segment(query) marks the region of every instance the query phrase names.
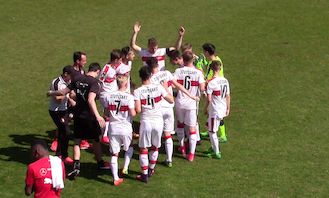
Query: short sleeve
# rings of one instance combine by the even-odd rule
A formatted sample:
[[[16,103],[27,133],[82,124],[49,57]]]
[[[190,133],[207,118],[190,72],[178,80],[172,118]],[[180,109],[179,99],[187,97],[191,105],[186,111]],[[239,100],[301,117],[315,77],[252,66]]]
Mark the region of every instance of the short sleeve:
[[[168,93],[163,86],[158,86],[162,96],[165,97],[169,94]]]
[[[166,71],[168,76],[168,81],[172,81],[173,79],[174,78],[172,73],[168,71]]]
[[[226,80],[227,88],[227,95],[230,95],[230,88],[228,80]]]
[[[129,97],[128,105],[129,109],[134,109],[135,108],[134,97],[132,96]]]
[[[99,81],[95,79],[95,81],[92,81],[91,85],[90,86],[90,90],[88,91],[96,93],[97,95],[100,91],[100,86],[98,82]]]
[[[206,93],[208,94],[212,94],[213,90],[211,89],[211,85],[209,82],[208,85],[206,87]]]
[[[135,89],[137,90],[134,90],[134,100],[140,100],[140,96],[139,89]]]
[[[75,88],[76,81],[72,81],[67,87],[71,90],[74,90]]]
[[[204,76],[202,72],[198,70],[199,72],[199,84],[206,82],[205,81]]]
[[[34,183],[34,174],[33,169],[29,166],[28,165],[28,169],[27,169],[25,182],[27,186],[32,186]]]
[[[172,76],[174,77],[172,78],[178,79],[178,71],[179,73],[178,69],[176,69]]]

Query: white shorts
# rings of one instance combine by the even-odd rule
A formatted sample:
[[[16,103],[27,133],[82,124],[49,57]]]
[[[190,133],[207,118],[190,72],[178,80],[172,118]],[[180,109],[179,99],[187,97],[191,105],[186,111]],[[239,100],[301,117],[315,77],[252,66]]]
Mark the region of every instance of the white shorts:
[[[113,135],[109,136],[110,142],[110,151],[114,154],[116,154],[120,152],[121,145],[123,146],[123,150],[126,151],[128,150],[132,140],[132,134],[128,135]]]
[[[161,111],[162,111],[163,119],[164,124],[163,129],[164,132],[170,132],[171,134],[175,134],[175,133],[174,129],[175,125],[174,115],[173,108],[162,108]]]
[[[220,117],[216,116],[209,116],[208,119],[208,130],[212,132],[218,132],[218,129],[220,125],[220,123],[222,119]]]
[[[140,121],[139,138],[139,147],[142,148],[147,148],[153,146],[157,148],[160,148],[161,146],[161,139],[163,128],[163,121],[164,120],[160,119],[156,121],[151,120],[145,121]]]
[[[197,123],[197,110],[195,109],[191,110],[185,109],[181,109],[176,107],[176,117],[178,122],[183,123],[188,126],[193,127],[195,127]]]

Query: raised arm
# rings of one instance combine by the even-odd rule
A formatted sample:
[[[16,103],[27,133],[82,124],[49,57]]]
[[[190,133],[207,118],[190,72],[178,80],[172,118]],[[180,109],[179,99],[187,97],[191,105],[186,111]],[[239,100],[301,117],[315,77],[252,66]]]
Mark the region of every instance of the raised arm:
[[[169,47],[169,51],[173,50],[177,49],[175,50],[180,50],[183,39],[185,32],[185,30],[183,26],[182,25],[179,29],[179,30],[178,34],[179,32],[178,38],[175,44],[175,47]]]
[[[133,29],[133,33],[131,39],[130,45],[134,50],[139,52],[140,50],[141,52],[141,47],[136,44],[137,37],[139,30],[140,32],[141,26],[139,22],[135,22]]]

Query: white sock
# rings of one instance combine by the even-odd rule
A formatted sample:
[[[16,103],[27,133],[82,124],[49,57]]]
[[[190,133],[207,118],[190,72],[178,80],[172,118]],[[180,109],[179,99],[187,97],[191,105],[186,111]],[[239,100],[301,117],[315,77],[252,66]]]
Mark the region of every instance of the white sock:
[[[171,135],[169,136],[165,136],[165,147],[167,158],[166,160],[169,162],[172,162],[173,148],[173,140]]]
[[[106,121],[105,124],[104,132],[103,133],[103,137],[109,136],[108,135],[108,133],[109,121]]]
[[[197,139],[195,140],[200,141],[201,140],[199,130],[199,125],[197,121],[196,126],[195,130],[196,128],[196,133]]]
[[[131,159],[133,155],[133,147],[129,147],[129,149],[125,152],[124,161],[124,169],[128,169]]]
[[[189,137],[189,143],[190,153],[193,154],[195,153],[197,138],[196,132],[194,131],[193,133],[191,130]]]
[[[215,153],[215,154],[219,153],[219,143],[217,135],[217,132],[209,132],[209,137],[211,142],[212,148]]]
[[[141,151],[139,157],[140,166],[142,170],[143,175],[144,174],[148,174],[148,169],[149,163],[148,156],[148,152],[146,149],[145,151]]]
[[[118,172],[118,157],[116,156],[112,156],[111,159],[111,169],[113,177],[114,180],[118,180],[119,179]]]
[[[149,167],[150,169],[154,169],[156,165],[157,160],[159,152],[158,153],[158,148],[152,147],[151,148],[151,149],[149,153],[149,157],[150,161]]]
[[[184,136],[185,138],[184,128],[178,128],[176,129],[178,141],[179,142],[179,146],[183,147],[184,145]]]

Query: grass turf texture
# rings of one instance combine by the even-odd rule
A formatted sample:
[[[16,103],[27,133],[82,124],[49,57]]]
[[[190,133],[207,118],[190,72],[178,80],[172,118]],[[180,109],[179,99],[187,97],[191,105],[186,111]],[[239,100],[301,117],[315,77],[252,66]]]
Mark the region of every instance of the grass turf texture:
[[[207,41],[215,44],[224,63],[226,76],[231,84],[232,100],[231,115],[226,121],[229,142],[222,146],[223,157],[220,161],[203,157],[203,153],[209,146],[209,141],[197,148],[198,156],[194,163],[189,163],[178,156],[174,156],[174,167],[170,169],[159,164],[149,184],[145,185],[132,179],[128,179],[118,188],[110,185],[111,178],[110,173],[96,171],[93,155],[88,152],[82,151],[82,176],[76,181],[66,181],[62,197],[105,197],[119,195],[123,197],[167,197],[216,197],[220,196],[235,197],[247,196],[258,197],[324,197],[329,194],[328,120],[329,76],[327,66],[329,59],[329,45],[328,2],[323,0],[287,1],[254,0],[188,1],[89,1],[2,1],[0,9],[0,43],[3,50],[0,56],[1,71],[0,76],[1,94],[0,119],[0,169],[1,197],[22,197],[26,165],[29,161],[28,149],[31,140],[37,136],[51,141],[46,132],[55,128],[47,111],[48,99],[44,96],[51,80],[59,75],[63,66],[72,63],[72,52],[78,50],[86,51],[89,63],[96,61],[103,64],[108,60],[109,52],[114,48],[120,48],[129,43],[133,23],[137,20],[142,22],[142,29],[136,42],[141,46],[146,46],[147,38],[153,36],[159,39],[160,45],[166,47],[173,45],[177,37],[178,26],[184,25],[186,29],[185,41],[192,43],[196,52],[200,52],[200,46]],[[130,168],[133,178],[139,169],[138,161],[133,160]],[[140,64],[139,60],[134,62],[133,79],[138,82],[137,71]],[[205,123],[205,116],[200,116],[201,123]],[[160,154],[159,161],[164,160],[164,155]]]

